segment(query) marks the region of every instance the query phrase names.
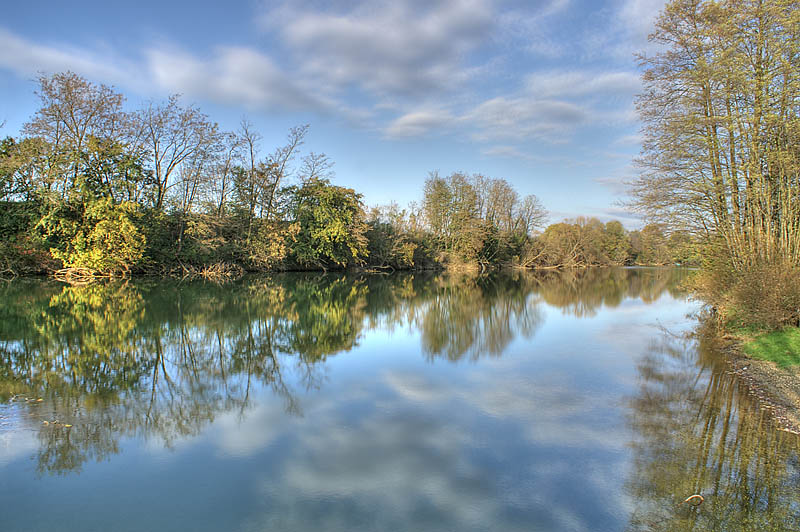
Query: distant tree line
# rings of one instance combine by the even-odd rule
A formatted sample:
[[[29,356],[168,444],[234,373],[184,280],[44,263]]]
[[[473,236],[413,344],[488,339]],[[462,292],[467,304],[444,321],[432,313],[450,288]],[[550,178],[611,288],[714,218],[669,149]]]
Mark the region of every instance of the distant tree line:
[[[325,269],[357,266],[400,269],[511,264],[527,267],[577,267],[604,264],[687,262],[693,258],[684,233],[665,234],[659,225],[629,234],[617,221],[608,224],[582,219],[550,226],[537,237],[548,215],[536,196],[521,197],[506,180],[456,173],[444,178],[433,172],[425,183],[421,205],[402,209],[395,205],[366,209],[358,192],[332,183],[333,163],[325,154],[301,151],[309,126],[291,128],[283,145],[266,154],[262,137],[245,118],[234,132],[226,132],[195,106],[182,104],[177,95],[128,111],[123,94],[69,72],[39,78],[40,107],[22,129],[20,137],[0,140],[0,269],[8,273],[77,270],[90,274],[125,275],[133,272],[226,275],[246,270]]]

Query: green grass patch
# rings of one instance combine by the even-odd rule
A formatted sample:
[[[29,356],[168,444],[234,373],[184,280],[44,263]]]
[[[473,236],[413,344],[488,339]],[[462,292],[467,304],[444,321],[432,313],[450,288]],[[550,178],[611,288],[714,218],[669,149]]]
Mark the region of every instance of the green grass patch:
[[[796,327],[786,327],[784,329],[759,336],[743,345],[743,349],[745,353],[754,358],[775,362],[780,367],[786,367],[796,365],[800,365],[800,328]]]

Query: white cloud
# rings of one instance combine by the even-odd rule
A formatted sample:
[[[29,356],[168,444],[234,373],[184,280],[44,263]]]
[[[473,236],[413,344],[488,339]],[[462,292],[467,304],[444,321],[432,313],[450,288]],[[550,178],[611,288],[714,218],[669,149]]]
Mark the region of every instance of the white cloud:
[[[210,57],[205,58],[168,46],[145,50],[143,60],[138,61],[123,60],[118,57],[101,56],[84,49],[56,46],[39,45],[0,29],[0,66],[11,70],[21,76],[29,76],[41,73],[48,74],[68,70],[101,82],[119,84],[146,93],[177,92],[191,97],[204,98],[218,103],[237,104],[253,108],[322,109],[334,105],[311,92],[281,70],[268,56],[250,48],[238,47],[217,47]]]
[[[525,96],[513,98],[499,97],[484,101],[464,116],[465,120],[474,124],[479,129],[473,136],[474,140],[487,141],[506,139],[534,138],[551,142],[561,142],[580,125],[586,123],[591,113],[585,108],[570,102],[555,100],[539,100]]]
[[[422,110],[411,112],[403,115],[391,122],[389,126],[385,129],[386,136],[394,138],[405,137],[414,137],[423,135],[429,132],[430,130],[447,126],[453,121],[453,117],[449,112],[440,110]]]
[[[225,456],[242,457],[250,456],[262,451],[281,435],[290,430],[297,420],[288,416],[283,405],[279,401],[261,400],[255,407],[249,410],[243,415],[237,411],[229,411],[222,414],[215,422],[210,431],[209,438]]]
[[[634,43],[643,46],[646,44],[648,35],[652,32],[654,28],[653,24],[657,16],[663,8],[665,4],[665,0],[623,0],[620,6],[617,14],[620,25],[628,29],[634,39]]]
[[[648,35],[654,31],[654,23],[658,15],[664,6],[666,0],[618,0],[607,17],[606,23],[602,25],[602,31],[596,32],[586,38],[584,44],[588,55],[592,56],[601,55],[629,62],[634,62],[634,55],[643,52],[652,53],[660,47],[648,41]]]
[[[624,135],[616,139],[614,142],[615,145],[626,146],[641,146],[644,140],[644,135],[640,134],[634,134]]]
[[[152,49],[146,52],[147,68],[156,84],[163,89],[196,97],[206,98],[220,103],[241,104],[253,108],[321,109],[329,105],[293,80],[274,63],[270,57],[249,48],[239,47],[218,47],[210,58],[203,59],[179,50]]]
[[[538,158],[522,151],[517,147],[506,145],[495,145],[481,150],[482,154],[490,157],[513,158],[528,160],[538,160]]]
[[[629,102],[640,86],[638,75],[622,68],[582,68],[579,62],[562,69],[538,69],[536,63],[512,71],[507,61],[515,61],[517,52],[527,45],[550,57],[563,54],[566,40],[555,22],[575,17],[569,0],[499,3],[494,0],[387,0],[321,3],[313,0],[300,0],[279,4],[269,3],[261,11],[260,23],[270,47],[212,45],[209,52],[197,52],[170,45],[147,48],[127,59],[97,55],[94,51],[34,43],[0,29],[0,65],[23,75],[70,69],[93,79],[132,87],[147,96],[163,97],[167,92],[179,92],[193,99],[262,110],[310,111],[346,119],[354,126],[381,131],[387,139],[410,138],[447,132],[481,144],[484,155],[530,159],[520,146],[533,139],[553,143],[569,142],[580,129],[598,124],[627,127],[637,119]],[[605,14],[646,27],[663,3],[659,0],[621,0],[610,10],[599,10]],[[638,31],[632,23],[613,44],[630,45]]]
[[[322,11],[292,2],[266,12],[261,21],[266,28],[276,30],[297,62],[301,72],[332,88],[343,89],[354,87],[379,95],[419,97],[433,91],[447,90],[458,86],[471,76],[465,56],[492,35],[494,15],[490,0],[421,1],[417,0],[383,0],[358,3],[347,9]]]
[[[8,69],[23,77],[28,77],[42,73],[53,73],[68,70],[107,82],[117,82],[133,78],[136,74],[134,66],[116,57],[104,57],[89,51],[67,46],[49,46],[34,43],[15,35],[10,32],[0,28],[0,67]]]
[[[526,83],[528,90],[539,98],[558,98],[604,96],[620,96],[629,99],[642,89],[639,75],[633,72],[619,71],[597,72],[582,70],[564,70],[560,71],[537,72],[527,76]]]
[[[34,454],[39,445],[34,432],[29,430],[12,430],[10,431],[0,430],[0,468],[24,457],[28,457]]]

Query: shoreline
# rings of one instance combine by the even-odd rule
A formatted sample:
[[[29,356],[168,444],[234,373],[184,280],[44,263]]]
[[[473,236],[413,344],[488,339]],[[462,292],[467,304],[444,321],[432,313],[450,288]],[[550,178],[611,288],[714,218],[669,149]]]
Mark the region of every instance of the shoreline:
[[[483,273],[498,271],[558,272],[613,268],[637,269],[642,268],[674,268],[697,269],[695,265],[643,264],[597,264],[574,266],[521,266],[517,264],[509,263],[483,265],[478,263],[438,264],[407,268],[396,268],[389,266],[382,266],[312,267],[293,265],[283,268],[249,269],[237,263],[215,263],[201,266],[178,266],[129,271],[122,274],[101,272],[79,267],[43,268],[20,271],[10,269],[0,270],[0,281],[11,281],[15,279],[44,278],[69,283],[73,273],[80,281],[89,280],[93,281],[126,280],[141,278],[178,279],[194,278],[212,281],[237,279],[247,275],[294,273],[318,273],[322,274],[336,272],[345,273],[389,274],[399,272]]]
[[[759,408],[769,413],[778,430],[800,435],[800,366],[782,368],[772,362],[751,357],[743,351],[741,339],[721,331],[716,337],[723,344],[718,347],[731,373],[737,376],[739,380],[745,387],[748,394],[757,404]]]

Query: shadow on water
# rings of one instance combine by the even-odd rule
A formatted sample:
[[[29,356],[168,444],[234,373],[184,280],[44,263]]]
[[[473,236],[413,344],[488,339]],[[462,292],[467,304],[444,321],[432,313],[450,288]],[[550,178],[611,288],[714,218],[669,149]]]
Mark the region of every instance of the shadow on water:
[[[325,384],[325,359],[355,348],[366,331],[409,327],[420,332],[421,352],[430,361],[444,360],[454,362],[501,355],[516,337],[532,338],[544,321],[543,304],[580,318],[594,315],[600,308],[617,306],[629,297],[652,303],[664,293],[680,295],[679,282],[686,272],[674,269],[611,269],[535,274],[519,272],[478,277],[404,274],[367,276],[289,274],[252,278],[224,286],[146,280],[128,283],[66,286],[50,282],[24,280],[0,285],[0,295],[6,303],[0,310],[0,402],[13,401],[23,414],[18,419],[38,435],[37,468],[40,474],[78,472],[87,460],[103,461],[119,452],[121,437],[158,440],[168,447],[178,438],[196,435],[223,412],[238,412],[245,417],[254,390],[267,387],[283,400],[288,413],[301,415],[297,395]],[[39,403],[21,398],[43,398]]]
[[[626,487],[635,504],[628,531],[757,531],[800,530],[800,441],[796,436],[777,430],[765,413],[754,404],[727,366],[713,336],[704,334],[701,326],[694,338],[679,338],[666,333],[653,343],[638,365],[640,389],[630,403],[629,424],[633,431],[634,467]],[[705,499],[704,504],[694,507],[682,502],[692,494],[701,494]]]

